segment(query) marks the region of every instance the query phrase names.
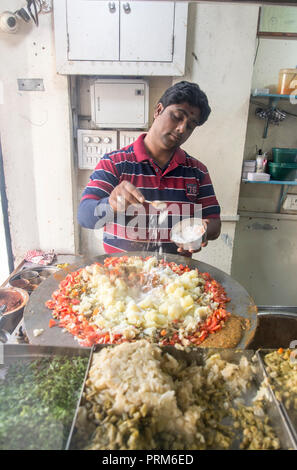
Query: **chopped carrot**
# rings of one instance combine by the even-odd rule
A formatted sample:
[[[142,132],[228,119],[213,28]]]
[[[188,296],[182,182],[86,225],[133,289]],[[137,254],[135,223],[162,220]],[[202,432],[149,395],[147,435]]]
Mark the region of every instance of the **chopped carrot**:
[[[167,333],[167,332],[164,328],[160,333],[161,336],[165,336]]]
[[[55,326],[56,326],[56,324],[55,320],[51,319],[49,321],[49,327],[51,328]]]
[[[278,351],[279,354],[281,354],[285,351],[284,350],[283,348],[279,348]]]

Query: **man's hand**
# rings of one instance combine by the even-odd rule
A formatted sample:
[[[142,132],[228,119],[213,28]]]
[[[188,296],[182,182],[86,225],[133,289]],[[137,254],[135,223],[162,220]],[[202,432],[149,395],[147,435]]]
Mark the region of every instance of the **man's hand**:
[[[220,219],[204,219],[202,223],[205,229],[205,231],[200,248],[197,250],[185,250],[181,247],[177,249],[177,252],[183,256],[190,257],[193,255],[191,254],[201,251],[202,248],[207,246],[208,244],[208,240],[214,240],[219,237],[221,228],[221,223]]]
[[[122,181],[119,185],[114,188],[110,195],[109,199],[109,203],[112,208],[115,212],[122,212],[130,205],[143,203],[145,199],[141,192],[133,185],[127,181]]]

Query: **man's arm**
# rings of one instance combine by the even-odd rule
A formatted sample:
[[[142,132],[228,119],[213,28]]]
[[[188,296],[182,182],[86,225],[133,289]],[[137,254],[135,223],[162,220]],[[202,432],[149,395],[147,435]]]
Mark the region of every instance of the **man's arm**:
[[[111,221],[114,215],[113,211],[109,203],[109,198],[105,197],[100,200],[92,199],[87,199],[81,200],[80,205],[79,203],[77,218],[80,225],[85,228],[94,229],[97,223],[105,216],[105,221]]]
[[[207,226],[207,240],[215,240],[219,237],[221,230],[221,222],[220,218],[208,218],[210,219],[205,219],[208,221]]]
[[[78,210],[78,222],[83,227],[91,229],[103,227],[105,224],[114,220],[114,214],[118,211],[123,211],[131,204],[137,204],[145,202],[142,193],[136,187],[126,180],[119,182],[119,177],[113,161],[112,161],[108,155],[101,159],[91,176],[89,182],[82,195]]]
[[[109,202],[109,197],[112,192],[119,182],[119,178],[113,160],[106,154],[99,162],[91,176],[89,181],[83,192],[81,200],[79,205],[77,218],[79,223],[82,227],[93,229],[95,228],[97,222],[104,218],[105,221],[112,220],[114,214]]]

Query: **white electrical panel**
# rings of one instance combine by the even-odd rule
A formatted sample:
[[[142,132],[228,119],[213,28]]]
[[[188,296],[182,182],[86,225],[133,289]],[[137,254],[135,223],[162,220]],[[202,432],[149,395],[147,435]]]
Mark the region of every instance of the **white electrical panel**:
[[[286,210],[293,211],[297,211],[297,194],[288,194],[283,205],[283,209]]]
[[[79,169],[94,169],[104,154],[117,150],[117,132],[115,131],[90,130],[86,129],[78,129],[77,133],[78,151],[78,165]]]
[[[143,128],[147,128],[149,115],[149,89],[148,84],[145,80],[135,79],[97,79],[90,85],[91,110],[92,122],[93,126],[101,128],[124,129]]]
[[[121,131],[120,130],[119,135],[120,148],[125,147],[132,144],[139,136],[139,135],[143,134],[143,131]]]

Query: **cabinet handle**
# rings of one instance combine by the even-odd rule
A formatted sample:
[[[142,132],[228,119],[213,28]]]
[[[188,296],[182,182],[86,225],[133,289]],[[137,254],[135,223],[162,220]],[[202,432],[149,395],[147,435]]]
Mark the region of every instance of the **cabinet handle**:
[[[123,8],[125,12],[126,14],[127,12],[127,14],[131,12],[131,8],[129,3],[128,2],[123,4]]]
[[[113,13],[116,11],[116,7],[115,2],[110,2],[108,4],[109,10],[112,14]]]

